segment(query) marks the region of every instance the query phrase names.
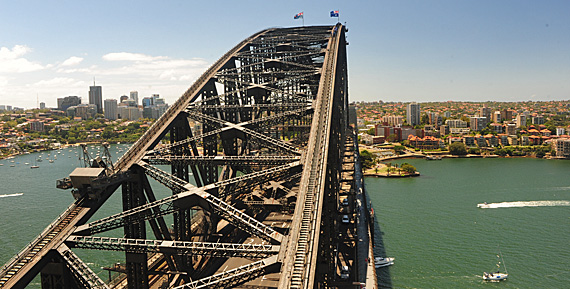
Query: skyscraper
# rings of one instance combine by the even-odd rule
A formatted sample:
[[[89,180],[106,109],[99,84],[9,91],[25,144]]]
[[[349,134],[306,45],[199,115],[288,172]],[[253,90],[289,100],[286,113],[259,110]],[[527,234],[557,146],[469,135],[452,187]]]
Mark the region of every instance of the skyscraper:
[[[68,96],[66,97],[57,99],[58,105],[58,110],[64,111],[65,112],[69,107],[76,106],[80,104],[81,104],[81,98],[77,96]]]
[[[414,102],[407,105],[407,120],[408,124],[413,126],[421,124],[420,123],[420,105]]]
[[[138,106],[138,91],[131,91],[130,94],[130,99],[135,101],[135,102]]]
[[[118,116],[117,104],[117,100],[115,99],[106,99],[104,102],[104,110],[105,118],[111,120],[116,120]]]
[[[95,86],[94,82],[94,86],[90,86],[89,97],[89,104],[93,104],[96,105],[97,109],[97,113],[103,113],[102,93],[102,87],[100,86]]]

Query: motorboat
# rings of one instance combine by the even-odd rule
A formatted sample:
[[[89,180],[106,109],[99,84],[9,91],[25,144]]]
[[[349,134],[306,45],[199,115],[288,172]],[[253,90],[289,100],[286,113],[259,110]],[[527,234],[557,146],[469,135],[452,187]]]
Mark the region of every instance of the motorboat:
[[[375,268],[378,268],[393,265],[394,263],[395,258],[391,257],[385,257],[387,258],[381,257],[375,257],[374,261],[375,265]]]

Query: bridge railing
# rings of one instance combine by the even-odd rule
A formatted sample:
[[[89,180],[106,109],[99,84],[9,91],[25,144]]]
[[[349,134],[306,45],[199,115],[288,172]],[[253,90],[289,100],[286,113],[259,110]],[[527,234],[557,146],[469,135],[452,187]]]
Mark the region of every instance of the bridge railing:
[[[31,250],[33,248],[52,231],[53,228],[55,227],[66,217],[74,210],[77,208],[78,202],[75,202],[69,206],[66,210],[57,217],[32,241],[28,243],[26,247],[25,247],[16,255],[7,262],[0,270],[0,278],[4,276],[8,271],[12,267],[17,264],[22,257],[28,254]]]

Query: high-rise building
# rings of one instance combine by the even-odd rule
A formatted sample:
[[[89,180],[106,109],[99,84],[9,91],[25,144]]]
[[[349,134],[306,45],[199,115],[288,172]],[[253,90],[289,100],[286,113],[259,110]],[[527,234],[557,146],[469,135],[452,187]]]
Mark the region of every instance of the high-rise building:
[[[93,85],[95,86],[90,86],[89,95],[89,104],[94,104],[97,108],[97,113],[103,113],[102,93],[102,88],[101,86],[97,86]]]
[[[413,125],[419,125],[420,123],[420,106],[421,105],[414,102],[407,105],[407,120],[408,124]]]
[[[45,102],[40,102],[40,107],[38,108],[42,109],[45,109],[46,107]]]
[[[512,110],[504,109],[502,110],[501,111],[501,120],[512,121],[513,116],[513,112]]]
[[[81,98],[77,96],[68,96],[66,97],[57,99],[58,105],[58,110],[65,111],[70,107],[79,105],[80,103],[81,105]]]
[[[147,107],[151,107],[153,104],[153,99],[150,97],[146,97],[142,99],[142,102],[143,108]]]
[[[484,117],[470,117],[470,129],[473,131],[480,131],[484,129],[486,127],[487,123],[487,119]]]
[[[120,103],[123,103],[125,101],[129,99],[130,98],[126,95],[122,95],[120,98]]]
[[[131,91],[130,94],[130,99],[135,101],[135,102],[138,106],[138,91]]]
[[[117,105],[117,100],[115,99],[106,99],[104,102],[104,110],[105,118],[111,120],[116,120],[118,116]]]
[[[526,126],[527,118],[524,114],[518,114],[515,120],[515,123],[517,128],[522,126]]]
[[[449,119],[444,123],[451,128],[467,128],[467,122],[464,121],[459,119]]]
[[[481,108],[480,109],[479,116],[484,117],[488,120],[486,121],[489,122],[491,121],[491,108],[490,108],[485,105]]]

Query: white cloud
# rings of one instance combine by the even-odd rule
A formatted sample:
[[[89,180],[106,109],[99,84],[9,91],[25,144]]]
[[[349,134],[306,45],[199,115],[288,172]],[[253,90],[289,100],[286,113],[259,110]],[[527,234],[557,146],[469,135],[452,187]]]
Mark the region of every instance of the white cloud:
[[[50,88],[71,87],[79,87],[85,85],[85,81],[80,81],[72,78],[60,77],[56,77],[58,78],[54,78],[47,80],[41,80],[37,82],[30,85],[30,86],[38,88]]]
[[[167,57],[159,56],[155,57],[143,54],[138,53],[118,52],[116,53],[109,53],[103,56],[103,59],[109,61],[128,61],[147,62],[160,59],[164,59]]]
[[[77,65],[83,61],[84,59],[84,58],[73,56],[69,58],[62,63],[61,66],[73,66]]]
[[[28,60],[22,57],[26,54],[32,50],[24,45],[16,45],[11,49],[4,47],[0,47],[0,73],[17,73],[30,72],[45,69],[42,65]]]

